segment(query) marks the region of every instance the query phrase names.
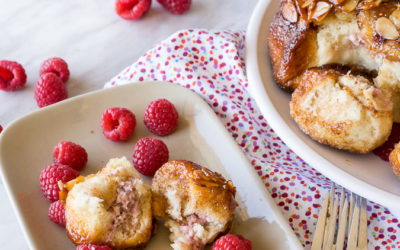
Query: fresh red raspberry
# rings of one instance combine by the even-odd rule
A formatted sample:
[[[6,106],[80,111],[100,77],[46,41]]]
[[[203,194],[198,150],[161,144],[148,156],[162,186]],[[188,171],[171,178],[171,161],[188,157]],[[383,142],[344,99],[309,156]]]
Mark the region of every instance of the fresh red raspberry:
[[[385,161],[389,161],[389,155],[392,151],[397,143],[400,142],[400,124],[396,123],[393,123],[393,125],[391,133],[387,141],[381,146],[372,151],[374,152],[373,153]]]
[[[134,131],[136,124],[136,119],[134,114],[130,110],[123,108],[113,107],[115,108],[110,108],[105,110],[102,116],[101,125],[103,129],[103,133],[107,139],[118,142],[128,140]]]
[[[139,140],[136,144],[134,148],[133,155],[133,164],[137,171],[146,176],[153,176],[158,169],[165,163],[169,160],[169,152],[167,147],[164,142],[158,139],[149,137],[146,137]]]
[[[81,146],[72,142],[68,141],[61,141],[54,147],[53,152],[53,158],[55,163],[60,163],[58,164],[66,165],[76,170],[81,170],[86,165],[88,156],[86,150]]]
[[[149,130],[153,133],[160,136],[165,136],[170,134],[175,131],[176,127],[178,126],[178,122],[179,116],[177,111],[172,103],[165,99],[157,99],[159,100],[152,101],[146,108],[144,116],[144,123]]]
[[[174,14],[182,14],[185,12],[190,8],[191,4],[191,0],[157,0],[162,6],[170,12]]]
[[[151,4],[151,0],[116,0],[115,10],[118,15],[124,19],[129,20],[136,20],[138,19],[145,13],[150,9]]]
[[[62,59],[57,57],[53,57],[55,58],[50,58],[44,61],[41,66],[39,72],[40,76],[41,76],[46,73],[53,73],[60,77],[63,82],[64,83],[68,81],[70,74],[67,63]]]
[[[88,244],[90,245],[81,245],[77,246],[76,250],[111,250],[113,249],[109,247],[104,245],[94,245]]]
[[[0,124],[0,134],[2,132],[3,128]]]
[[[40,78],[38,82],[35,87],[35,98],[39,107],[41,108],[63,100],[67,98],[67,90],[64,84],[60,78],[56,75],[52,73],[44,73]]]
[[[63,203],[59,200],[52,203],[51,204],[48,211],[48,215],[50,219],[50,220],[59,225],[65,227],[65,207]]]
[[[50,165],[46,168],[41,171],[40,176],[40,181],[41,189],[45,197],[51,202],[59,200],[59,192],[60,190],[58,185],[58,181],[62,181],[64,184],[73,179],[79,176],[79,172],[67,166],[55,163]]]
[[[24,68],[19,63],[12,61],[11,61],[4,60],[0,61],[0,90],[9,91],[13,91],[21,88],[25,85],[27,76],[26,75]]]
[[[228,234],[224,236],[219,238],[213,245],[211,249],[212,250],[250,250],[252,249],[252,245],[251,241],[239,235],[232,234]]]

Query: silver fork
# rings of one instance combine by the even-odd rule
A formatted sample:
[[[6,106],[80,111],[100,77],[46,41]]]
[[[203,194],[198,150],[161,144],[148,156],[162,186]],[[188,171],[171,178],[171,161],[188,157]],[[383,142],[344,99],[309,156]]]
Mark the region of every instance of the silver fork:
[[[367,250],[367,225],[366,200],[352,193],[349,203],[348,199],[345,195],[344,190],[341,191],[340,198],[335,193],[335,186],[333,186],[330,192],[326,196],[319,217],[313,239],[311,250],[330,250],[334,249],[339,250],[343,250],[346,236],[347,234],[347,249]],[[338,211],[340,208],[339,214],[338,216]]]

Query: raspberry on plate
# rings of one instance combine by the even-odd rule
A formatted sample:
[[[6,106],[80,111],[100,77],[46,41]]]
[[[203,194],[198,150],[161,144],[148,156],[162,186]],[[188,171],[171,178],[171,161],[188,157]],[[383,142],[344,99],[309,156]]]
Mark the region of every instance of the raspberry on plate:
[[[109,108],[105,110],[102,116],[101,125],[103,129],[103,133],[106,138],[117,142],[124,141],[128,140],[134,131],[136,124],[136,119],[134,114],[129,110],[125,108],[113,107],[115,108]]]
[[[46,73],[53,73],[60,77],[63,82],[64,83],[68,81],[70,74],[67,63],[62,59],[57,57],[53,57],[55,58],[50,58],[44,61],[41,66],[39,72],[40,76],[41,76]]]
[[[227,235],[220,237],[213,245],[211,249],[212,250],[251,250],[252,248],[252,244],[250,240],[246,239],[242,236],[233,234],[227,234]]]
[[[191,0],[157,0],[162,6],[170,12],[174,14],[182,14],[185,12],[190,8],[191,4]]]
[[[89,244],[91,245],[80,245],[76,247],[76,250],[111,250],[113,249],[109,247],[104,245],[93,245]]]
[[[35,98],[39,107],[41,108],[63,100],[67,98],[67,90],[64,84],[60,78],[56,75],[52,73],[44,73],[40,78],[35,87]]]
[[[13,91],[21,88],[25,85],[27,76],[26,75],[24,68],[19,63],[12,61],[11,61],[4,60],[0,61],[0,90],[9,91]]]
[[[50,219],[50,220],[59,225],[65,227],[65,207],[63,203],[59,200],[54,202],[50,205],[48,212],[48,215]]]
[[[51,202],[59,200],[59,194],[60,190],[58,185],[58,181],[62,181],[64,184],[73,179],[79,176],[79,172],[72,168],[61,164],[54,163],[50,165],[41,171],[40,176],[40,185],[44,196]]]
[[[158,169],[165,163],[169,160],[169,152],[167,147],[165,143],[157,138],[146,137],[139,140],[136,144],[134,148],[133,155],[133,164],[136,170],[142,174],[146,176],[153,176]]]
[[[61,141],[54,147],[53,152],[53,159],[55,163],[60,163],[58,164],[66,165],[76,170],[81,170],[86,165],[88,157],[86,150],[81,146],[72,142],[68,141]]]
[[[146,108],[144,116],[144,123],[149,130],[153,133],[160,136],[165,136],[170,134],[175,131],[176,127],[178,126],[178,122],[179,116],[177,111],[174,105],[166,99],[157,99],[159,100],[152,101]]]
[[[129,20],[136,20],[138,19],[145,13],[150,9],[151,4],[151,0],[116,0],[115,10],[118,15],[124,19]]]

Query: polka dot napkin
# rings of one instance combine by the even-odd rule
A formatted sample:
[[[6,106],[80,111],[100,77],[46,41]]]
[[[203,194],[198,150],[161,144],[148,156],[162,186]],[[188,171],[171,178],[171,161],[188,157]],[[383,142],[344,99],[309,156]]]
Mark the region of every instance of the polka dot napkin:
[[[214,32],[203,30],[185,30],[174,34],[143,55],[139,60],[127,68],[104,86],[109,87],[126,84],[132,81],[168,81],[189,88],[201,96],[213,109],[232,136],[240,146],[270,193],[301,242],[305,247],[310,248],[319,212],[321,208],[324,196],[332,184],[330,180],[320,174],[306,163],[285,145],[269,126],[252,98],[247,91],[248,81],[245,70],[244,54],[245,38],[243,31],[237,32],[228,31]],[[368,236],[370,249],[383,249],[400,248],[400,222],[386,208],[368,201],[367,205],[368,221]]]

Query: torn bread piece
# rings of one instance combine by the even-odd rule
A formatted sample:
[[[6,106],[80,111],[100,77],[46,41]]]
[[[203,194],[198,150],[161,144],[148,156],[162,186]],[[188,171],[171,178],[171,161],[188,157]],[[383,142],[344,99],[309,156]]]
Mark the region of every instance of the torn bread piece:
[[[321,143],[329,145],[336,148],[358,153],[367,153],[380,146],[386,141],[390,134],[393,122],[392,109],[393,105],[391,101],[390,96],[387,92],[373,86],[369,80],[361,76],[346,74],[333,69],[326,69],[314,68],[306,71],[301,77],[298,88],[293,92],[290,104],[290,113],[301,129],[313,139]]]
[[[220,174],[213,172],[206,168],[188,161],[178,160],[165,163],[156,173],[152,181],[153,201],[153,213],[156,218],[162,220],[166,220],[165,224],[171,232],[170,239],[173,243],[171,246],[176,250],[191,249],[204,249],[205,245],[214,241],[218,235],[227,233],[231,228],[233,222],[235,209],[237,205],[235,198],[236,190],[231,181],[226,181]]]
[[[110,159],[106,166],[96,174],[87,176],[84,180],[75,184],[68,193],[66,199],[66,229],[68,237],[77,245],[86,244],[107,245],[113,248],[131,248],[144,247],[150,239],[152,232],[151,191],[150,187],[146,185],[127,159],[125,157]]]

